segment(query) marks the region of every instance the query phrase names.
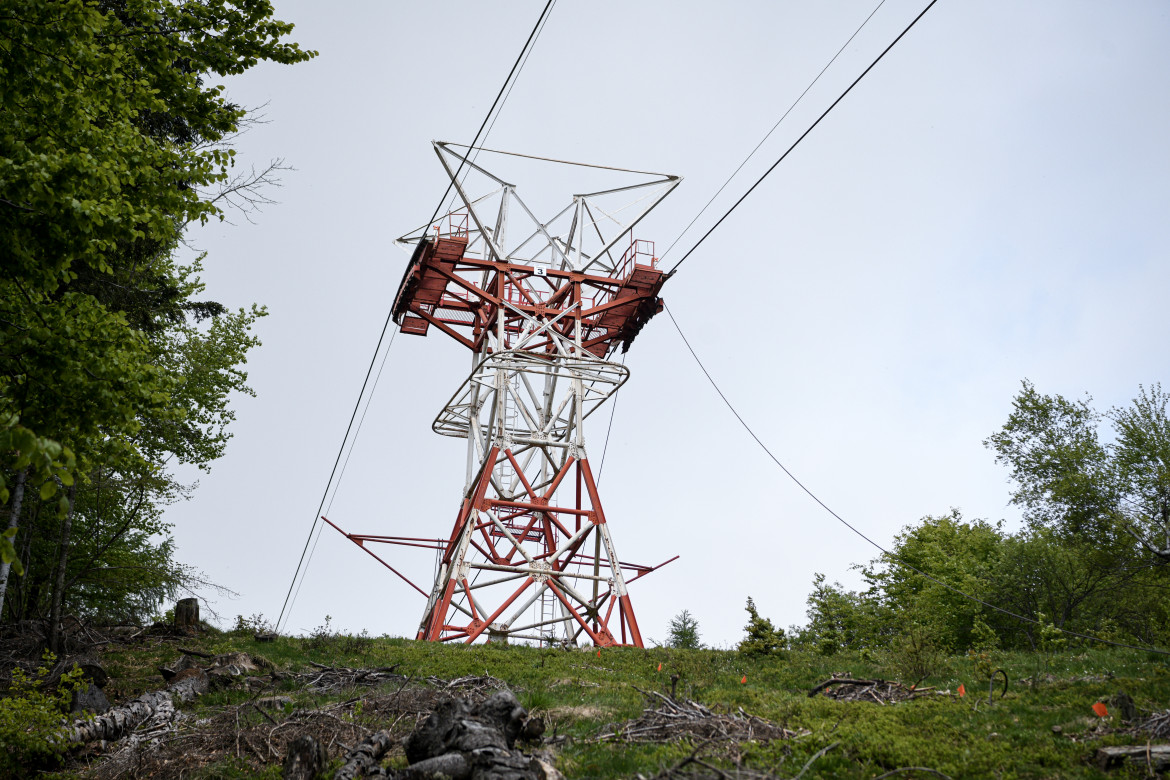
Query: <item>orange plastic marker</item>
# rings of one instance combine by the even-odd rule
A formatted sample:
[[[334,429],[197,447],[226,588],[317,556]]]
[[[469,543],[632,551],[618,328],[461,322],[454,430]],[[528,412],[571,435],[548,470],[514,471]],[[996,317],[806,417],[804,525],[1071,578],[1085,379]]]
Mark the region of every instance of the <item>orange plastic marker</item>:
[[[965,690],[965,686],[961,683],[958,688],[958,694],[960,697],[964,697],[966,692]]]
[[[1107,708],[1105,704],[1101,702],[1097,702],[1092,705],[1093,712],[1098,716],[1103,718],[1107,716],[1108,712]]]
[[[597,652],[597,656],[600,660],[601,656],[601,651],[599,648]]]
[[[660,662],[657,666],[657,671],[662,671],[662,663]]]
[[[741,684],[746,684],[747,680],[746,675],[744,675],[741,680]]]

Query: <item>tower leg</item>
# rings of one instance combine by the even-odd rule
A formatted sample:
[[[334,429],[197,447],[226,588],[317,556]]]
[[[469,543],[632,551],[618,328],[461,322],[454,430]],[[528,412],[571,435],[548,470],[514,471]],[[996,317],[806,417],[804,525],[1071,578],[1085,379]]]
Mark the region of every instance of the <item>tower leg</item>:
[[[627,645],[644,646],[622,570],[587,457],[576,460],[570,456],[539,488],[524,475],[525,448],[491,447],[461,506],[441,562],[439,572],[419,628],[420,640],[473,642],[485,634],[540,641],[548,631],[561,627],[568,641],[584,636],[597,646]],[[528,610],[547,590],[560,604],[561,616],[528,615]],[[559,490],[574,465],[579,477],[567,492]],[[505,477],[522,486],[520,494],[506,494]],[[557,494],[571,492],[573,500],[566,505],[557,504]],[[615,632],[610,622],[616,615],[621,627]]]

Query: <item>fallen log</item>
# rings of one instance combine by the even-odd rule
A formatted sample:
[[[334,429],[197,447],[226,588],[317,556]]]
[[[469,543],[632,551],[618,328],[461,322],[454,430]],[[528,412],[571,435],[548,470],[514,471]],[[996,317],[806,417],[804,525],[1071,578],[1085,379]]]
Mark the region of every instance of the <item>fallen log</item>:
[[[92,719],[79,719],[65,729],[65,743],[69,745],[82,744],[97,740],[115,741],[149,720],[156,726],[170,725],[179,714],[174,705],[175,698],[182,702],[190,701],[209,689],[209,677],[201,670],[188,670],[176,676],[175,681],[165,689],[148,693]]]
[[[1170,745],[1137,745],[1135,746],[1113,746],[1099,748],[1095,755],[1095,762],[1098,767],[1103,770],[1114,768],[1124,763],[1128,758],[1147,764],[1149,769],[1157,771],[1170,766]]]

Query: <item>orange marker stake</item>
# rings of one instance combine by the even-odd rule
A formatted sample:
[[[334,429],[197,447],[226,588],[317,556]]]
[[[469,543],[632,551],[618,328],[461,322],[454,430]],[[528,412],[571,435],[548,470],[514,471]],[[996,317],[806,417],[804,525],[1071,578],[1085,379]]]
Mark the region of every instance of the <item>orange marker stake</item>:
[[[966,692],[965,690],[965,686],[961,683],[958,688],[958,694],[960,697],[964,697]]]
[[[659,663],[657,666],[657,671],[661,672],[662,670],[662,663]]]
[[[1092,709],[1096,715],[1102,718],[1106,717],[1108,715],[1108,711],[1106,705],[1101,702],[1097,702],[1092,705]]]
[[[598,649],[597,654],[597,658],[601,659],[601,651],[602,650]]]
[[[741,684],[746,684],[747,680],[746,675],[744,675],[741,680]]]

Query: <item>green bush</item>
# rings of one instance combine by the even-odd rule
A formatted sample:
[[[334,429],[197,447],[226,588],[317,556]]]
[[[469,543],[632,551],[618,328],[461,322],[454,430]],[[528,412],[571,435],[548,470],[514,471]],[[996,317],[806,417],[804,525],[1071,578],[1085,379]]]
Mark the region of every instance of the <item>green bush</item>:
[[[917,621],[911,621],[892,638],[887,655],[889,668],[899,680],[908,685],[916,686],[929,677],[935,674],[945,658],[946,654],[938,639],[938,629]]]
[[[746,609],[750,616],[749,622],[745,627],[746,636],[740,643],[738,647],[739,652],[749,655],[768,655],[780,653],[786,646],[786,639],[783,629],[776,629],[769,619],[760,616],[750,596],[747,601]]]
[[[85,688],[81,668],[75,667],[62,675],[55,689],[46,689],[45,682],[56,660],[51,653],[45,652],[41,665],[31,678],[18,666],[13,670],[11,682],[4,698],[0,699],[0,776],[15,776],[59,764],[66,747],[61,737],[61,730],[64,723],[63,713],[67,711],[74,692]]]

